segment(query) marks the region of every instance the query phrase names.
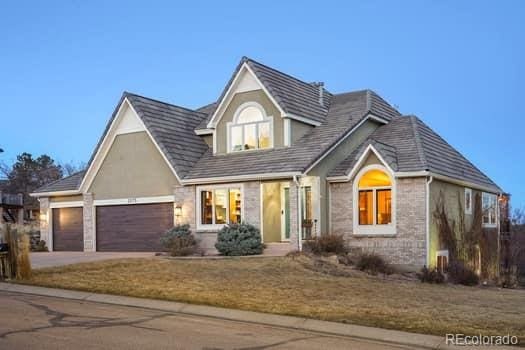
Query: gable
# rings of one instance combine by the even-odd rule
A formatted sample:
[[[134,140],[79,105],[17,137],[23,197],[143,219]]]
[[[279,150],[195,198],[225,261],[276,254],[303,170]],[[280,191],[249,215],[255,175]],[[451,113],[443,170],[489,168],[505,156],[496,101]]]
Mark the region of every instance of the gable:
[[[121,134],[116,136],[88,190],[97,199],[115,199],[173,195],[173,187],[177,184],[177,180],[149,136],[145,131]]]
[[[280,113],[277,107],[267,96],[261,89],[236,93],[231,100],[224,112],[215,129],[215,152],[218,154],[222,154],[227,153],[228,127],[228,123],[232,122],[235,114],[239,107],[245,103],[251,102],[255,102],[263,108],[267,116],[273,117],[273,143],[274,147],[280,147],[284,146],[283,133],[284,122],[283,119],[279,117]]]
[[[232,100],[237,94],[252,91],[260,91],[265,94],[267,98],[271,101],[278,110],[280,115],[285,114],[278,104],[268,92],[263,84],[258,79],[248,66],[244,63],[235,75],[231,83],[219,101],[218,107],[216,109],[207,126],[209,128],[216,128],[217,125],[223,117],[226,111],[229,107]]]
[[[166,157],[162,152],[144,123],[128,100],[125,93],[118,107],[108,125],[101,140],[97,146],[96,150],[91,159],[88,168],[80,186],[80,191],[85,192],[91,188],[92,184],[114,143],[116,139],[120,136],[136,133],[142,133],[146,135],[154,146],[161,157],[161,162],[170,169],[171,174],[178,180],[178,176]]]

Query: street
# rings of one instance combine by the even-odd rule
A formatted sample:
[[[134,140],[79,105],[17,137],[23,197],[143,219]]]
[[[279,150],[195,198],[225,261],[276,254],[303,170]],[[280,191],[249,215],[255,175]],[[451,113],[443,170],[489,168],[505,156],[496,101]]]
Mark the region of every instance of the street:
[[[196,349],[344,349],[377,350],[397,348],[408,348],[357,339],[329,335],[212,318],[192,316],[154,310],[23,294],[1,291],[0,296],[0,349]]]

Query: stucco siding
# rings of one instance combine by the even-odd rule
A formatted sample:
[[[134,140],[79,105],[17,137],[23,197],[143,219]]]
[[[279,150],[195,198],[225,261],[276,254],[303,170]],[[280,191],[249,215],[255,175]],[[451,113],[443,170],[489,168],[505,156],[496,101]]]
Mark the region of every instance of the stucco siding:
[[[65,196],[49,197],[49,202],[52,203],[68,202],[72,202],[83,201],[83,196],[81,195],[76,195],[72,196]]]
[[[227,128],[227,123],[232,122],[235,113],[240,105],[247,102],[257,102],[263,107],[267,115],[273,117],[273,127],[274,147],[280,147],[284,146],[284,136],[283,132],[284,124],[283,119],[279,111],[263,90],[256,90],[246,92],[236,93],[230,102],[216,127],[217,145],[216,153],[221,154],[227,153],[227,137],[228,133]]]
[[[177,183],[177,179],[160,153],[146,132],[137,132],[128,134],[118,135],[105,158],[88,192],[93,194],[95,200],[102,199],[129,198],[172,195],[174,187]]]
[[[312,130],[314,127],[311,125],[306,124],[296,120],[291,119],[290,123],[291,133],[291,140],[292,144],[299,139]]]

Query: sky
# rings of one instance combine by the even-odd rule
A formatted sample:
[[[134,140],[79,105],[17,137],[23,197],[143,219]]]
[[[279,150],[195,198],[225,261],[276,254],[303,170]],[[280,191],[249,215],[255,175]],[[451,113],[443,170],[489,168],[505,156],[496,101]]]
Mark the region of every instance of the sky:
[[[11,164],[19,153],[48,154],[59,162],[81,163],[87,161],[123,91],[129,91],[189,108],[196,108],[216,100],[242,56],[248,56],[306,81],[323,81],[328,90],[335,93],[369,88],[377,92],[403,113],[417,115],[511,195],[513,207],[525,207],[524,162],[525,115],[522,107],[525,100],[525,1],[376,1],[212,1],[149,1],[5,1],[0,4],[0,122],[0,161]]]

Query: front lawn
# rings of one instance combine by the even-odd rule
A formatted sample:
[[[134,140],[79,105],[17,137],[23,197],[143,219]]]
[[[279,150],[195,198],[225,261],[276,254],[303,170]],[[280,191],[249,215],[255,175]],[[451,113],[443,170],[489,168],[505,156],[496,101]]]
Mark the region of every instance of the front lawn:
[[[437,335],[448,333],[483,334],[506,334],[517,335],[525,341],[525,291],[490,288],[423,284],[419,282],[387,279],[369,276],[356,272],[350,272],[344,267],[320,265],[305,257],[287,258],[226,259],[222,260],[172,260],[157,258],[112,260],[36,270],[32,279],[22,282],[29,284],[102,293],[161,299],[271,313],[298,316]]]

